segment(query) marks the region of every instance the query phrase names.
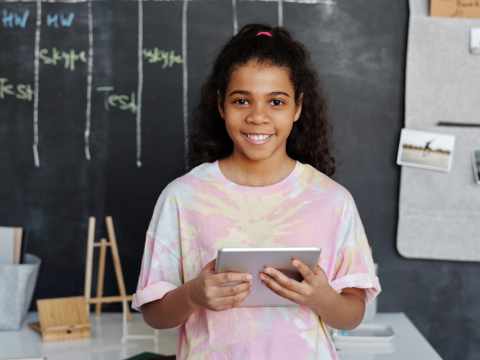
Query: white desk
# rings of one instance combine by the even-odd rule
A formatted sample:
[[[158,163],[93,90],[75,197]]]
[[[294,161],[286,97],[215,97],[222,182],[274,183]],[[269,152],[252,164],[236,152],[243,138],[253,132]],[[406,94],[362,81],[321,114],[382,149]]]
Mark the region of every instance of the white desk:
[[[157,346],[152,340],[131,340],[124,344],[121,343],[122,329],[121,314],[115,313],[103,313],[99,319],[91,314],[92,330],[92,338],[88,339],[65,342],[42,343],[38,334],[28,328],[26,323],[20,331],[0,331],[0,360],[43,356],[50,360],[120,360],[145,351],[160,353],[166,355],[176,354],[176,329],[160,330]],[[372,322],[391,325],[396,333],[393,342],[394,351],[390,353],[384,353],[367,348],[339,352],[341,360],[403,360],[407,359],[442,360],[435,351],[411,322],[403,313],[378,313]],[[134,313],[134,318],[129,324],[129,334],[144,334],[153,332],[143,322],[140,314]],[[36,315],[31,313],[26,322],[34,321]]]

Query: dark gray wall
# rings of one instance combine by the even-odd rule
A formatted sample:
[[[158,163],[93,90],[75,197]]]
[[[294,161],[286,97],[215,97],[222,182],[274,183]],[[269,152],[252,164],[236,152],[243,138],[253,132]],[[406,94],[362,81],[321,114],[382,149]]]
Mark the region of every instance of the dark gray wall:
[[[40,64],[39,136],[41,167],[35,169],[32,156],[33,128],[32,123],[33,103],[8,96],[0,100],[0,215],[1,225],[22,225],[27,231],[26,250],[40,256],[43,262],[34,298],[77,295],[83,292],[87,219],[91,214],[100,219],[107,214],[114,217],[128,291],[134,293],[143,249],[144,234],[157,196],[167,183],[184,172],[184,136],[182,102],[182,65],[166,67],[145,62],[142,110],[142,168],[136,168],[135,115],[115,108],[105,109],[103,95],[94,90],[100,86],[113,86],[118,94],[137,92],[137,2],[95,1],[93,5],[94,23],[94,61],[92,111],[92,161],[86,161],[83,152],[83,133],[85,124],[86,64],[78,64],[76,71],[67,71],[60,66]],[[284,24],[310,49],[328,97],[337,165],[335,179],[346,186],[354,195],[378,264],[383,291],[378,300],[380,312],[405,312],[444,359],[476,359],[480,350],[479,337],[478,281],[473,281],[478,264],[438,261],[409,260],[399,256],[395,243],[400,169],[395,164],[400,129],[403,125],[404,76],[408,15],[407,1],[361,0],[336,0],[333,6],[283,3]],[[189,2],[188,7],[188,103],[190,112],[198,99],[199,89],[218,49],[233,33],[232,2],[223,0]],[[0,3],[0,11],[31,11],[26,28],[7,29],[0,24],[0,76],[13,82],[33,84],[33,64],[35,3]],[[146,2],[144,6],[144,48],[158,48],[182,54],[182,1]],[[88,49],[87,4],[45,3],[42,7],[44,15],[49,12],[73,12],[77,15],[71,29],[42,28],[41,48]],[[251,22],[277,23],[278,3],[237,1],[238,26]],[[113,272],[107,271],[107,295],[116,292]],[[97,231],[97,238],[106,234],[102,226]],[[119,310],[113,304],[106,310]]]

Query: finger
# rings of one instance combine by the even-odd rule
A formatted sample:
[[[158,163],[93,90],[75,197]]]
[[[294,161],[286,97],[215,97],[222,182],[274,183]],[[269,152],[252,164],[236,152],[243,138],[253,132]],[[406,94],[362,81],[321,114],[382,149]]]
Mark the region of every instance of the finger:
[[[274,268],[268,267],[264,268],[264,272],[285,288],[296,291],[298,292],[301,288],[304,285],[299,282],[287,276],[281,272]]]
[[[220,273],[216,274],[212,277],[216,285],[220,284],[227,285],[232,283],[249,282],[251,281],[252,277],[251,275],[247,273],[225,272],[224,273]]]
[[[240,293],[233,296],[224,297],[216,299],[215,301],[215,305],[214,305],[216,310],[223,310],[228,309],[239,306],[246,298],[249,295],[250,291],[245,291]]]
[[[217,287],[216,293],[218,297],[231,297],[239,294],[244,292],[248,292],[251,288],[251,284],[249,283],[242,283],[242,284],[235,286],[221,287]]]
[[[292,262],[293,266],[300,272],[303,277],[308,283],[312,283],[314,281],[315,273],[310,269],[311,268],[298,259],[294,259]]]
[[[302,295],[307,296],[311,293],[311,289],[310,284],[303,282],[299,282],[285,275],[281,272],[273,268],[266,267],[265,271],[268,276],[272,278],[284,288],[291,290],[297,293]]]
[[[303,299],[301,295],[291,290],[284,287],[273,278],[268,276],[264,274],[260,274],[260,277],[263,283],[268,287],[274,292],[279,295],[283,297],[291,300],[296,303],[301,304],[303,303]]]

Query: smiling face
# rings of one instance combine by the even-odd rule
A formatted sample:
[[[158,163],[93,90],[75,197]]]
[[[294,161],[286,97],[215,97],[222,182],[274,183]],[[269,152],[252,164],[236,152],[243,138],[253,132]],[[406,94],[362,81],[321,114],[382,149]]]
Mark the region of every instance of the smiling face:
[[[301,111],[301,98],[296,105],[293,85],[290,79],[288,68],[263,63],[259,63],[255,60],[251,60],[245,64],[238,67],[232,72],[225,94],[223,104],[219,104],[220,115],[224,119],[227,132],[232,140],[234,148],[232,158],[240,161],[255,162],[267,161],[273,163],[278,163],[287,158],[286,143],[294,123],[299,118]]]

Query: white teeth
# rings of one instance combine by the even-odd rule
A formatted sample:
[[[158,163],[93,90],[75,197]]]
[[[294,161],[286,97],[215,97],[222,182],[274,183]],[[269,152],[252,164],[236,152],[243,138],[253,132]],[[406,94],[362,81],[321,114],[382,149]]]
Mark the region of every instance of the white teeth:
[[[258,134],[247,134],[247,136],[251,139],[258,141],[262,141],[265,140],[271,136],[272,135]]]

